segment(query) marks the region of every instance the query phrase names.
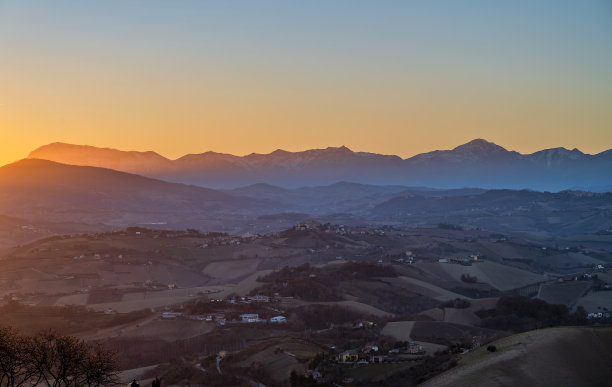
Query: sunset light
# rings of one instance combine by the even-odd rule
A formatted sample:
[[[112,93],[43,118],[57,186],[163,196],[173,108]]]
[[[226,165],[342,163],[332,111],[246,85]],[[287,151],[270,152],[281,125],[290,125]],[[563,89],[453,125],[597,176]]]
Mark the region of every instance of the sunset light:
[[[272,0],[0,0],[0,386],[97,387],[503,387],[611,387],[612,383],[612,0],[379,0],[290,1]]]

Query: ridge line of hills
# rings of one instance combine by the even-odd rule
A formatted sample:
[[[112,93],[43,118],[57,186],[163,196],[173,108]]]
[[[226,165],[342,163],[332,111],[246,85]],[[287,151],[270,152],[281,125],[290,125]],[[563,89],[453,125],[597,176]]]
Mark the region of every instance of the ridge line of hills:
[[[422,153],[409,157],[405,158],[395,155],[377,153],[361,151],[353,151],[348,147],[343,145],[338,147],[316,148],[300,151],[287,151],[279,148],[269,153],[258,153],[254,152],[247,155],[241,156],[228,153],[209,151],[193,154],[194,153],[186,154],[175,159],[168,158],[154,151],[136,151],[132,150],[126,151],[108,147],[99,147],[88,145],[82,145],[59,142],[55,142],[41,146],[30,152],[28,158],[39,158],[47,152],[64,151],[76,151],[87,152],[100,151],[110,153],[136,155],[154,158],[171,162],[184,160],[199,156],[215,155],[236,158],[242,158],[246,159],[270,156],[297,155],[312,154],[328,152],[343,153],[353,153],[362,155],[383,156],[406,161],[412,159],[417,159],[446,152],[467,150],[468,151],[484,150],[491,151],[506,151],[524,157],[539,157],[556,153],[560,155],[565,155],[573,159],[583,156],[609,156],[612,152],[612,148],[595,154],[591,154],[585,153],[576,148],[570,150],[564,147],[547,148],[531,153],[522,153],[514,151],[510,151],[503,147],[483,139],[475,139],[449,150],[436,150]]]
[[[0,215],[38,222],[69,223],[121,227],[138,225],[179,229],[191,228],[240,234],[246,232],[265,232],[281,229],[314,217],[323,222],[359,225],[435,226],[439,224],[452,224],[498,231],[546,233],[552,235],[564,235],[612,230],[612,193],[597,193],[578,191],[564,191],[557,193],[503,189],[491,190],[472,188],[445,190],[395,185],[381,186],[342,182],[330,185],[289,189],[260,184],[229,190],[218,190],[164,181],[104,168],[63,164],[42,159],[25,159],[0,167]],[[5,223],[14,225],[15,221],[7,219]]]
[[[544,191],[557,191],[573,189],[601,192],[612,191],[612,176],[608,172],[612,167],[612,149],[593,155],[583,153],[577,149],[551,148],[528,154],[521,154],[482,139],[477,139],[450,150],[438,150],[403,159],[397,156],[363,152],[355,152],[344,146],[293,152],[277,150],[268,154],[253,154],[241,156],[211,152],[185,155],[175,160],[168,159],[154,152],[122,151],[114,149],[61,143],[54,143],[43,146],[31,152],[29,157],[54,161],[66,164],[95,166],[129,172],[173,182],[192,184],[212,188],[228,189],[263,183],[289,188],[328,185],[341,181],[349,181],[362,184],[420,186],[446,189],[462,187],[529,189]]]

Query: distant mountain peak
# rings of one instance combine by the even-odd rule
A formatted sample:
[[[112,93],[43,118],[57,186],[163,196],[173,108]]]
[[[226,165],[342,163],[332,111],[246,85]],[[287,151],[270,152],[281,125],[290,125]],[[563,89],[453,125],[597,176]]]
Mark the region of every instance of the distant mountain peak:
[[[50,144],[42,146],[32,151],[27,158],[50,160],[64,164],[90,166],[107,168],[129,172],[138,172],[156,170],[167,166],[171,161],[155,152],[151,151],[123,151],[111,148],[102,148],[86,145],[77,145],[59,142],[55,142]]]
[[[459,151],[482,152],[490,152],[495,151],[493,152],[507,151],[506,149],[492,142],[487,141],[483,139],[475,139],[453,149],[455,151]]]
[[[122,151],[114,148],[102,147],[98,147],[87,145],[80,145],[61,142],[54,142],[39,147],[31,152],[28,157],[31,158],[44,158],[38,156],[42,154],[58,152],[60,153],[65,152],[111,152],[117,154],[126,153],[152,156],[162,158],[162,156],[153,151]]]
[[[288,154],[290,153],[292,153],[285,150],[279,148],[269,154],[272,155],[283,155],[283,156]]]
[[[353,151],[344,145],[337,147],[328,147],[324,150],[331,153],[354,153]]]
[[[552,148],[539,151],[529,155],[530,158],[545,164],[545,165],[549,167],[553,165],[557,165],[569,161],[573,161],[581,159],[587,156],[582,152],[576,148],[570,150],[561,146],[556,148]]]

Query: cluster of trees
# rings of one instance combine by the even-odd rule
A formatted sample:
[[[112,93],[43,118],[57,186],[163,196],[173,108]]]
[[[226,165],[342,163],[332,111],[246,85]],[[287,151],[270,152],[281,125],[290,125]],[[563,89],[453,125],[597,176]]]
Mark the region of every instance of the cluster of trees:
[[[440,304],[441,309],[442,308],[447,308],[464,309],[470,307],[471,305],[470,301],[465,299],[459,298],[454,299],[456,300],[449,300]]]
[[[570,313],[569,309],[565,305],[559,304],[551,304],[539,299],[531,299],[527,297],[519,296],[504,296],[499,299],[494,309],[481,311],[476,313],[482,320],[483,327],[516,332],[523,332],[529,330],[553,326],[566,325],[583,325],[586,321],[586,313],[582,307],[578,307],[574,313]]]
[[[294,297],[310,301],[334,301],[342,299],[337,288],[338,284],[329,281],[328,277],[325,272],[307,263],[303,265],[295,267],[291,267],[286,266],[279,270],[257,279],[266,283],[258,288],[253,290],[250,294],[270,294],[277,293],[284,297]]]
[[[73,336],[63,336],[51,331],[42,333],[32,337],[22,335],[15,329],[11,327],[0,327],[0,385],[14,387],[36,385],[45,385],[49,387],[74,386],[105,386],[117,384],[117,367],[114,353],[106,348],[100,343],[87,343]]]
[[[364,317],[362,314],[352,309],[350,309],[336,305],[318,305],[309,305],[296,308],[292,310],[304,324],[307,327],[313,329],[324,329],[328,328],[332,325],[345,324],[357,321]],[[372,316],[367,317],[372,318]]]
[[[250,292],[254,294],[268,294],[277,293],[285,297],[289,296],[311,301],[334,301],[343,299],[339,286],[339,281],[358,280],[372,280],[376,277],[396,277],[400,274],[391,266],[362,261],[360,262],[351,261],[344,264],[321,268],[317,268],[307,263],[296,267],[290,267],[286,266],[279,270],[257,279],[266,284]]]
[[[319,278],[320,281],[332,283],[341,280],[359,279],[364,280],[370,280],[374,277],[396,277],[400,275],[391,265],[381,265],[374,262],[366,261],[350,261],[339,265],[327,266],[322,268],[318,268],[307,263],[299,266],[293,267],[286,266],[265,276],[258,278],[258,281],[265,282],[286,281],[292,279],[302,278],[306,277]]]
[[[477,279],[478,280],[476,276],[472,276],[468,274],[462,274],[461,277],[460,277],[463,282],[470,283],[477,283]]]
[[[442,229],[453,230],[458,230],[460,231],[464,229],[462,226],[448,223],[439,223],[438,226],[438,228]]]

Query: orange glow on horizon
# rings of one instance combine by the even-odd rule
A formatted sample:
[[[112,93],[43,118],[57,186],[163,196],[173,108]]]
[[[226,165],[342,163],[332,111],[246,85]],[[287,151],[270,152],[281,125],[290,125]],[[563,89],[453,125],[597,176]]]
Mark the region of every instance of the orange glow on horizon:
[[[153,150],[169,158],[208,151],[236,154],[267,153],[279,148],[291,151],[345,145],[353,150],[398,155],[404,158],[438,149],[450,149],[478,137],[522,153],[561,146],[595,154],[612,147],[612,78],[608,67],[612,56],[608,6],[602,3],[566,8],[532,4],[456,7],[449,4],[447,13],[425,2],[379,5],[308,4],[230,7],[223,2],[204,2],[176,8],[153,1],[146,13],[139,7],[107,2],[67,5],[36,1],[0,4],[0,129],[3,137],[0,146],[0,165],[26,157],[31,150],[48,143],[61,142],[140,151]]]

